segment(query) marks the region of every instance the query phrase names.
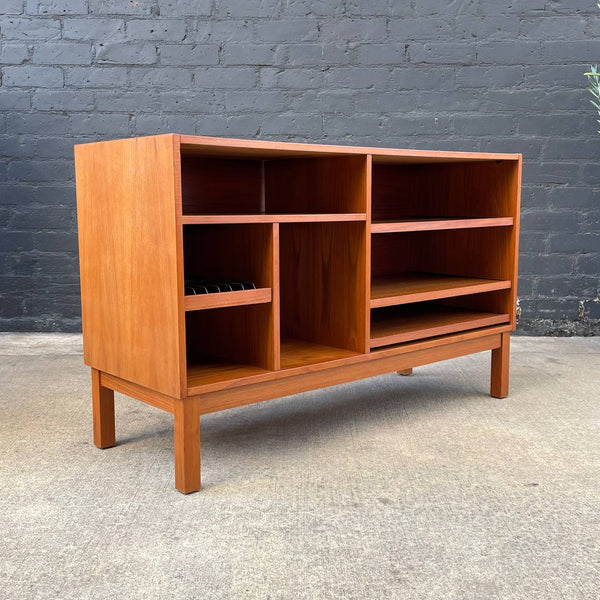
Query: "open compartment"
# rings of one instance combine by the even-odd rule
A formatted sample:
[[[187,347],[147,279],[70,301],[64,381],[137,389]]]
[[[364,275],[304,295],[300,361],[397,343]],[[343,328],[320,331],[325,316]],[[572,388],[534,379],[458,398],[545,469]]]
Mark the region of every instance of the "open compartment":
[[[280,304],[281,326],[281,369],[289,368],[346,357],[367,351],[367,314],[366,227],[364,223],[297,223],[280,225]]]
[[[273,315],[270,304],[260,304],[186,312],[186,345],[188,390],[199,386],[251,376],[275,369],[277,360],[275,344]]]
[[[273,226],[269,224],[223,224],[218,225],[184,225],[183,230],[185,301],[187,310],[225,306],[271,302],[273,282]]]
[[[365,156],[291,157],[279,157],[254,155],[250,157],[222,156],[210,156],[183,153],[181,158],[182,204],[182,215],[223,215],[330,214],[334,215],[351,214],[362,214],[366,213],[367,160]]]
[[[515,199],[518,193],[519,162],[515,160],[491,160],[411,163],[394,161],[388,158],[373,157],[372,178],[372,220],[376,227],[383,227],[386,223],[420,221],[438,221],[478,219],[508,219],[514,217]],[[430,222],[428,227],[440,229],[450,228],[451,224],[437,226]],[[496,224],[511,224],[507,222]]]
[[[371,309],[371,333],[370,348],[375,348],[490,326],[510,323],[510,314],[492,311],[489,307],[498,307],[503,303],[506,293],[499,291],[475,296],[469,296],[433,302],[421,302],[412,304]]]
[[[370,307],[375,308],[462,296],[499,290],[504,291],[502,304],[490,306],[490,310],[508,313],[512,312],[513,249],[512,228],[497,227],[493,228],[382,234],[372,236],[371,293]]]

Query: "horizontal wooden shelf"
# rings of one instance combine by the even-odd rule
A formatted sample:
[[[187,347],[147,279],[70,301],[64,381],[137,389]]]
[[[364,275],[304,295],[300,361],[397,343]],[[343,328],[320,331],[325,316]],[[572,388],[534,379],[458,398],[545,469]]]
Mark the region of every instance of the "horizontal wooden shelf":
[[[318,344],[302,340],[292,339],[288,339],[281,342],[281,369],[289,369],[354,356],[358,353],[347,350]]]
[[[394,221],[377,221],[372,223],[371,230],[372,233],[383,233],[406,232],[458,229],[493,227],[506,226],[512,226],[514,222],[513,217],[473,218],[458,218],[440,217],[428,218],[416,218]]]
[[[232,362],[215,356],[206,355],[196,360],[187,366],[187,385],[188,389],[211,384],[236,380],[270,372],[259,367]]]
[[[184,225],[201,224],[231,224],[254,223],[289,223],[312,222],[335,222],[366,221],[366,213],[306,213],[304,214],[244,214],[210,215],[184,215],[179,218],[179,222]]]
[[[451,307],[431,305],[418,305],[414,307],[404,307],[397,310],[383,309],[378,315],[372,313],[370,348],[374,348],[457,332],[509,322],[509,315],[463,309]]]
[[[184,298],[184,307],[186,311],[190,311],[255,304],[269,303],[272,299],[272,288],[258,288],[256,289],[242,290],[236,291],[215,293],[192,295],[186,295]]]
[[[511,280],[498,280],[452,276],[429,273],[408,272],[395,275],[374,277],[371,284],[371,295],[370,308],[376,308],[446,298],[511,288]]]

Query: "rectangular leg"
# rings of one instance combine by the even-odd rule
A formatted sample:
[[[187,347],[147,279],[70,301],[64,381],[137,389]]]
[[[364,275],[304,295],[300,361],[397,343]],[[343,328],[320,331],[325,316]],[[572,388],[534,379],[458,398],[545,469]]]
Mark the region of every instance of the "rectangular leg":
[[[397,371],[397,372],[399,375],[408,376],[412,375],[413,371],[412,367],[407,369],[405,369]]]
[[[201,485],[200,470],[200,418],[196,402],[183,399],[176,399],[174,403],[174,442],[175,464],[175,486],[182,493],[189,493],[200,490]]]
[[[92,368],[92,396],[93,418],[93,436],[94,444],[100,448],[107,448],[116,445],[115,432],[114,391],[108,388],[104,387],[100,384],[100,371]]]
[[[509,383],[509,370],[510,348],[510,332],[501,333],[501,347],[492,350],[491,365],[491,396],[498,398],[504,398],[508,395]]]

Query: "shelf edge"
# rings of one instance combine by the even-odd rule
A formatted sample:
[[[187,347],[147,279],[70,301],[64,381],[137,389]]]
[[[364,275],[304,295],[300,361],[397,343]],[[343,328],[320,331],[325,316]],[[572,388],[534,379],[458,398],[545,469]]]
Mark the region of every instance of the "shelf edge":
[[[272,301],[272,288],[258,288],[258,289],[223,292],[210,294],[192,295],[188,295],[184,296],[184,307],[185,311],[190,311],[229,307],[247,305],[268,303]]]
[[[442,299],[506,289],[510,289],[512,285],[510,280],[497,280],[486,283],[482,283],[467,285],[462,287],[452,288],[409,294],[404,294],[375,298],[371,298],[370,303],[370,309],[407,304],[439,299]]]
[[[409,232],[459,229],[482,228],[489,227],[514,226],[514,221],[513,217],[500,217],[498,218],[455,219],[442,219],[438,220],[382,222],[373,222],[371,226],[371,233],[375,234],[381,233]]]

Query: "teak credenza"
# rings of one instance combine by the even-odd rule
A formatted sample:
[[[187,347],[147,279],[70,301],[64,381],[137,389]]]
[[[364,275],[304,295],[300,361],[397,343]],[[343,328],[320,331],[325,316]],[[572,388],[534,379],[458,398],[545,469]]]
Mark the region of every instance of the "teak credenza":
[[[509,336],[515,325],[521,162],[520,154],[436,152],[237,140],[171,134],[77,145],[75,149],[83,327],[85,363],[92,368],[93,440],[100,449],[115,445],[114,390],[174,414],[175,486],[186,494],[200,489],[200,415],[393,371],[409,374],[413,367],[491,349],[491,395],[500,398],[508,394]],[[192,275],[219,281],[244,280],[254,287],[191,295],[184,281]]]

